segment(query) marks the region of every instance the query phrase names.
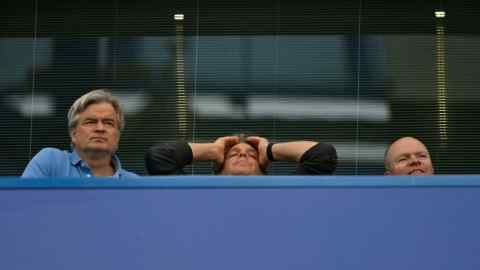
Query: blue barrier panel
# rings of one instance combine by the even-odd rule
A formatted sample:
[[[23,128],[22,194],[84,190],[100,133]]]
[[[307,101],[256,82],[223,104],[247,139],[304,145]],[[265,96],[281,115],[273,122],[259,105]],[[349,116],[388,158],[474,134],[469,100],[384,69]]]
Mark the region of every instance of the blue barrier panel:
[[[390,177],[231,177],[198,176],[194,177],[146,177],[134,180],[88,179],[26,179],[0,178],[0,269],[228,269],[475,269],[480,269],[480,219],[477,214],[480,203],[480,176]]]

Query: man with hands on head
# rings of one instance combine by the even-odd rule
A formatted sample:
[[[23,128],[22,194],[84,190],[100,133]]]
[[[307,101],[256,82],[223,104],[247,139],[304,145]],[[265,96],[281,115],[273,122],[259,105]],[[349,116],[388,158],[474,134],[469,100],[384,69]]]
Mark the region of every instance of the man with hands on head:
[[[184,174],[183,168],[195,161],[214,161],[214,173],[222,175],[262,175],[267,174],[267,169],[272,161],[288,161],[297,162],[296,174],[311,175],[326,175],[334,173],[337,163],[337,156],[335,148],[329,144],[310,141],[296,141],[280,143],[271,143],[266,138],[255,136],[240,135],[221,137],[210,143],[188,143],[184,141],[179,141],[171,143],[163,143],[155,145],[148,150],[145,159],[148,174],[153,175]]]

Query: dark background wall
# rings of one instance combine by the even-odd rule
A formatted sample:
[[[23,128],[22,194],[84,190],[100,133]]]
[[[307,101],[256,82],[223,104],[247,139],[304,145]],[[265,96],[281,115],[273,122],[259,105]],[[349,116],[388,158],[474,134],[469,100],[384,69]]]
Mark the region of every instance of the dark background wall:
[[[69,1],[6,1],[0,12],[0,171],[0,175],[19,175],[31,157],[43,147],[69,148],[66,113],[73,101],[83,93],[96,88],[109,88],[120,96],[126,111],[127,127],[122,136],[119,154],[125,168],[143,174],[143,154],[152,143],[182,138],[192,141],[210,141],[217,137],[241,131],[251,131],[275,141],[307,139],[331,142],[337,147],[340,159],[337,174],[383,174],[383,154],[388,143],[397,137],[411,135],[423,139],[430,149],[438,174],[478,173],[480,145],[477,141],[480,95],[476,88],[480,79],[480,30],[480,5],[475,1],[390,1],[368,0],[304,1],[215,1],[211,0],[181,1]],[[272,174],[288,174],[292,166],[280,163],[272,168]],[[210,164],[199,164],[192,169],[196,173],[209,173]],[[434,11],[446,11],[446,18],[435,18]],[[174,21],[175,13],[184,14],[184,21]]]

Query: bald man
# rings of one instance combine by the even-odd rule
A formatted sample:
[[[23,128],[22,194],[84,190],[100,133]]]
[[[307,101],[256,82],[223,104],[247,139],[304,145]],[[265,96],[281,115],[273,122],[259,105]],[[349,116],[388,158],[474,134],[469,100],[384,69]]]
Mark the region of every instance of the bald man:
[[[430,156],[429,152],[425,145],[419,140],[413,137],[403,137],[394,141],[389,147],[386,152],[384,161],[385,167],[385,175],[434,175],[434,170]]]

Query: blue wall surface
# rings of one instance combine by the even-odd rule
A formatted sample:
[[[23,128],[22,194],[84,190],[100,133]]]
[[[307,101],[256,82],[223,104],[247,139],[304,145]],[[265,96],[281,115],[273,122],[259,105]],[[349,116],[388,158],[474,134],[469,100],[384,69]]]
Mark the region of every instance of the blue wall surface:
[[[231,177],[198,176],[194,177],[153,177],[123,181],[104,179],[49,179],[25,180],[9,178],[0,179],[0,269],[7,269],[403,269],[480,269],[480,242],[478,208],[480,204],[480,176],[389,177]]]

